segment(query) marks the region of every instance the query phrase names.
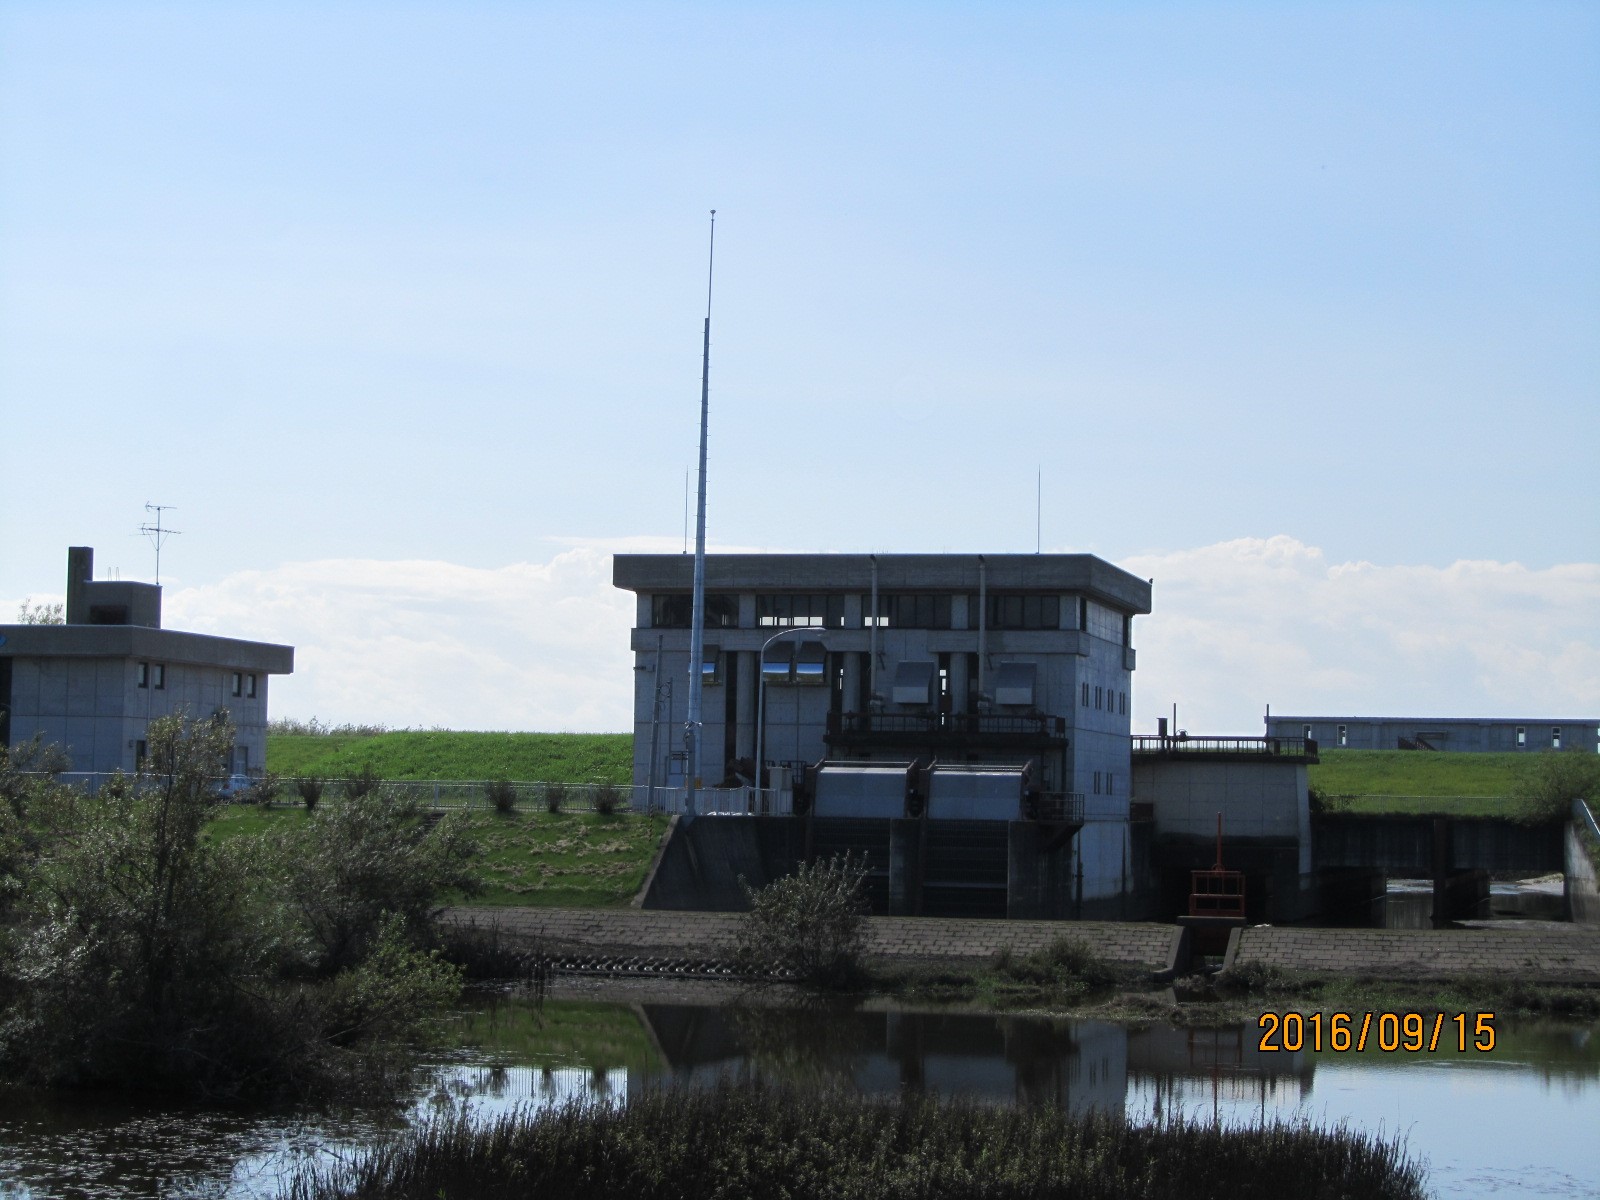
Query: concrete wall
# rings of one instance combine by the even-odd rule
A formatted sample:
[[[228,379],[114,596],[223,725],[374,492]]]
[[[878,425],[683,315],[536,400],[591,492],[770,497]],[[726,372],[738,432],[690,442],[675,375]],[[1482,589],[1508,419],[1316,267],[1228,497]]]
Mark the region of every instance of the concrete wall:
[[[1303,763],[1235,761],[1219,758],[1142,759],[1133,765],[1134,800],[1153,804],[1157,837],[1176,837],[1201,841],[1216,838],[1217,812],[1222,812],[1224,845],[1231,839],[1266,839],[1297,843],[1299,850],[1299,871],[1306,875],[1312,870],[1311,821],[1308,804],[1306,767]]]
[[[232,669],[145,660],[106,658],[20,658],[13,658],[11,740],[18,743],[37,735],[66,749],[74,771],[106,772],[135,770],[136,743],[146,739],[149,720],[180,712],[192,717],[208,717],[220,709],[228,708],[237,729],[235,770],[265,766],[268,675],[257,674],[257,697],[232,696]],[[138,687],[139,662],[149,661],[152,672],[145,687]],[[164,687],[155,687],[154,667],[165,667]]]
[[[1577,822],[1567,823],[1564,836],[1565,888],[1569,914],[1573,922],[1588,925],[1600,925],[1600,887],[1595,866],[1579,838]]]
[[[1359,814],[1323,814],[1313,820],[1316,867],[1365,867],[1418,877],[1432,875],[1434,865],[1434,841],[1437,817]],[[1490,818],[1443,818],[1448,824],[1450,865],[1456,869],[1481,868],[1494,872],[1522,872],[1529,875],[1563,870],[1562,825],[1528,825],[1510,820]]]
[[[676,821],[641,904],[644,909],[747,911],[746,884],[757,890],[778,877],[792,873],[805,856],[805,822],[803,818],[718,816]]]
[[[1560,750],[1594,753],[1600,748],[1600,720],[1593,718],[1498,718],[1477,720],[1418,717],[1304,716],[1273,716],[1266,720],[1267,736],[1302,737],[1308,725],[1321,750],[1348,749],[1397,750],[1401,739],[1416,740],[1431,734],[1444,736],[1428,738],[1434,749],[1452,752],[1533,752],[1552,748],[1554,731],[1560,730]],[[1522,730],[1521,745],[1517,735]]]

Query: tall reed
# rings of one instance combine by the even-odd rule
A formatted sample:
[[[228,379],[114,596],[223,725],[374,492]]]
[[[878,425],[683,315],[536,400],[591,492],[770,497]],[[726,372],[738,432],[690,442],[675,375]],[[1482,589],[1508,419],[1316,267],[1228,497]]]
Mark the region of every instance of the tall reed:
[[[481,1124],[459,1115],[419,1128],[328,1174],[300,1173],[289,1187],[290,1200],[487,1200],[491,1197],[559,1197],[563,1200],[778,1195],[797,1200],[974,1200],[1059,1197],[1077,1200],[1277,1200],[1286,1195],[1312,1199],[1422,1200],[1424,1171],[1407,1157],[1400,1143],[1356,1131],[1281,1124],[1245,1129],[1181,1122],[1131,1126],[1113,1116],[1080,1116],[1058,1109],[987,1108],[914,1097],[878,1101],[843,1092],[802,1092],[765,1086],[725,1084],[704,1091],[647,1093],[624,1104],[577,1100],[539,1113],[524,1112]]]

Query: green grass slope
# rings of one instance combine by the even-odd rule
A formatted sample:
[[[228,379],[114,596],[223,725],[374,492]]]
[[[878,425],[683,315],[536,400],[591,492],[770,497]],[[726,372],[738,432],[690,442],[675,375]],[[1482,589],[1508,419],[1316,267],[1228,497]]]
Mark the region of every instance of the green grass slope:
[[[668,824],[666,817],[620,813],[609,816],[587,813],[559,813],[521,809],[509,814],[479,811],[466,814],[467,828],[482,850],[477,872],[485,890],[465,903],[492,908],[501,906],[625,907],[641,886]],[[281,805],[270,808],[227,804],[208,825],[206,835],[219,840],[262,837],[307,819],[303,808]]]
[[[507,733],[442,731],[420,732],[403,731],[369,736],[311,735],[272,735],[267,740],[267,770],[283,774],[337,777],[354,773],[369,762],[377,775],[384,779],[493,780],[581,783],[608,782],[623,785],[631,782],[632,737],[627,734]]]
[[[1461,753],[1410,751],[1322,750],[1319,764],[1308,767],[1308,783],[1338,808],[1361,812],[1432,813],[1463,816],[1482,815],[1508,815],[1516,805],[1509,798],[1520,772],[1527,768],[1531,755],[1524,753]]]

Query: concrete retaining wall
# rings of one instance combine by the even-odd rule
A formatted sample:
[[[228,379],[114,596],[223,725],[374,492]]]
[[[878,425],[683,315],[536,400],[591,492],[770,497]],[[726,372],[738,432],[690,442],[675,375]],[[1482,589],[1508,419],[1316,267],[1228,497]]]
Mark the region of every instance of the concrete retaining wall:
[[[1254,927],[1241,930],[1231,959],[1234,964],[1256,963],[1295,970],[1374,979],[1434,979],[1493,976],[1533,983],[1600,984],[1600,933],[1588,927],[1553,926],[1547,929],[1372,930],[1289,927]]]
[[[1593,926],[1600,925],[1600,885],[1594,865],[1580,840],[1576,822],[1569,822],[1565,831],[1564,849],[1565,853],[1565,888],[1570,918],[1574,923]]]

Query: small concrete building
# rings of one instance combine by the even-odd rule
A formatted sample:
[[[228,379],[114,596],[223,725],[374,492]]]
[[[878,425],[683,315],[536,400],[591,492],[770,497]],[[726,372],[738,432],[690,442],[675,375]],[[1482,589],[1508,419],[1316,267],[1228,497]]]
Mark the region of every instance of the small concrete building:
[[[1269,712],[1265,718],[1267,737],[1314,739],[1325,750],[1352,749],[1375,750],[1428,750],[1454,752],[1513,752],[1555,750],[1594,753],[1600,749],[1600,720],[1593,718],[1480,718],[1313,716],[1277,715]]]
[[[259,775],[265,763],[269,676],[293,672],[293,647],[162,629],[160,586],[133,581],[94,581],[92,548],[69,548],[64,625],[0,625],[0,743],[11,745],[38,736],[67,750],[74,772],[134,771],[144,753],[150,720],[175,713],[204,718],[226,708],[237,731],[233,771]]]

